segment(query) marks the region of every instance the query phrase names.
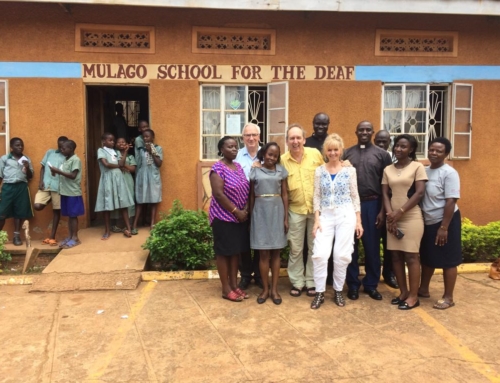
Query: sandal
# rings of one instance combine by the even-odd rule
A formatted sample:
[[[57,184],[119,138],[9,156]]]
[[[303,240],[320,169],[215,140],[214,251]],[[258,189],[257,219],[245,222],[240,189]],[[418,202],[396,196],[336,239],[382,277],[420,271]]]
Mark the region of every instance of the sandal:
[[[345,302],[344,298],[342,294],[342,291],[336,291],[335,289],[334,301],[336,305],[340,307],[344,307],[345,306]]]
[[[132,228],[130,232],[132,235],[138,235],[138,230],[136,228]]]
[[[309,297],[314,297],[316,296],[316,292],[315,287],[311,287],[306,289],[306,295]]]
[[[110,236],[110,234],[106,234],[106,233],[102,236],[101,240],[108,240]]]
[[[232,291],[227,295],[222,295],[222,298],[228,300],[232,301],[233,302],[239,302],[243,301],[243,297],[235,292],[236,291]]]
[[[71,239],[64,245],[63,249],[68,249],[72,248],[81,244],[81,243],[82,242]]]
[[[125,230],[123,229],[122,229],[115,225],[111,226],[111,231],[114,233],[119,233]]]
[[[62,240],[59,245],[59,248],[63,248],[67,243],[67,242],[71,240],[71,238],[66,238]]]
[[[58,242],[54,239],[50,239],[48,243],[50,246],[57,246],[58,244]]]
[[[294,286],[293,285],[290,291],[290,295],[293,297],[300,297],[302,293],[302,290],[297,288]]]
[[[453,307],[456,304],[453,302],[447,302],[446,300],[442,299],[441,299],[437,301],[433,306],[434,309],[443,310]]]
[[[128,238],[130,238],[132,235],[130,231],[126,229],[123,230],[123,235]]]
[[[316,293],[314,299],[311,304],[311,309],[319,309],[322,303],[323,305],[324,301],[324,293]]]
[[[48,238],[44,239],[41,243],[43,245],[49,245],[51,240],[50,238]]]
[[[237,290],[234,290],[237,294],[245,299],[248,299],[250,297],[249,294],[245,293],[244,291],[239,288],[235,289]]]

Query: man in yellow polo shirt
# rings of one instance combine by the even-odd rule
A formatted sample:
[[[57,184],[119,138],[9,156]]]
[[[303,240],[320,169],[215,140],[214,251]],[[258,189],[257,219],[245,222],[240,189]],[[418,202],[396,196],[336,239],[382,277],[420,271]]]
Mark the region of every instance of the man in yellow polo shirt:
[[[311,260],[313,245],[312,229],[314,224],[313,197],[314,176],[316,168],[324,163],[322,155],[317,149],[305,147],[305,130],[298,124],[292,124],[287,129],[286,139],[289,151],[281,156],[281,165],[287,169],[288,173],[289,226],[288,237],[290,248],[288,267],[288,273],[292,286],[290,295],[296,297],[300,296],[303,289],[307,288],[307,296],[315,296],[315,289],[313,275],[313,265]],[[304,239],[307,232],[308,252],[307,263],[304,271],[303,253]]]

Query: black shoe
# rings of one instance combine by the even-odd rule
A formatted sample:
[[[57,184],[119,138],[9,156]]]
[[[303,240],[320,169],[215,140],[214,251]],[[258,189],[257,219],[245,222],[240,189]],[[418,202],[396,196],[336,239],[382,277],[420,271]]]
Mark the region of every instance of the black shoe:
[[[19,236],[14,236],[13,239],[13,244],[16,246],[20,246],[22,245],[22,241]]]
[[[398,309],[401,310],[410,310],[419,306],[420,304],[419,300],[417,300],[415,304],[413,306],[409,306],[408,303],[403,301],[402,303],[398,305]]]
[[[403,300],[402,300],[398,297],[391,299],[391,305],[399,305],[403,303],[405,301]]]
[[[241,278],[240,282],[239,283],[238,287],[243,290],[247,290],[250,284],[251,280],[247,278]]]
[[[395,277],[394,276],[390,276],[392,277],[384,278],[385,285],[386,284],[390,287],[394,289],[399,289],[399,286],[397,282]]]
[[[254,281],[257,286],[262,289],[263,289],[263,283],[261,278],[260,277],[256,277],[255,279],[254,277]]]
[[[365,293],[369,295],[372,299],[377,300],[382,300],[383,298],[382,296],[376,289],[368,290],[365,289],[364,292]]]
[[[349,289],[347,295],[347,297],[351,300],[357,300],[359,297],[359,290],[357,289]]]

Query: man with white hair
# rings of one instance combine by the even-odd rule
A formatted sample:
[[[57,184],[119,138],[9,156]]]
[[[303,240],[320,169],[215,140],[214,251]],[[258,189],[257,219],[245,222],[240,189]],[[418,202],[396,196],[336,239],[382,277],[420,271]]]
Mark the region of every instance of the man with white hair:
[[[242,133],[243,137],[244,147],[239,150],[235,161],[241,165],[244,171],[246,178],[249,179],[249,174],[253,164],[257,159],[257,154],[260,149],[259,145],[261,132],[259,126],[253,123],[247,123],[244,127]],[[253,260],[250,252],[246,253],[242,253],[240,258],[239,267],[241,278],[239,286],[243,290],[247,289],[253,277],[256,284],[261,288],[263,287],[259,267],[259,254],[257,250],[254,250],[254,255]]]

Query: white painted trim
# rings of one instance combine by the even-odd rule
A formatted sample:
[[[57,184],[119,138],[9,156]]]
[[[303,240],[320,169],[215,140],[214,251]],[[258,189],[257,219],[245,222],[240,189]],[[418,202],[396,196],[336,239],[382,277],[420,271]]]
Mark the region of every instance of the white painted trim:
[[[493,0],[448,0],[445,4],[439,0],[416,1],[412,0],[342,0],[336,1],[314,0],[242,0],[238,1],[220,0],[199,0],[195,1],[187,0],[65,0],[64,5],[81,4],[98,4],[132,6],[172,7],[185,8],[225,9],[238,10],[289,11],[315,11],[348,12],[397,13],[416,13],[482,15],[500,15],[500,2]],[[17,0],[17,2],[42,3],[60,3],[60,0]]]
[[[9,144],[10,137],[10,133],[9,112],[9,99],[8,84],[8,80],[0,80],[0,82],[5,84],[5,104],[4,106],[0,106],[0,109],[5,110],[5,132],[0,132],[0,136],[5,136],[5,152],[7,155],[10,151],[10,142]]]

